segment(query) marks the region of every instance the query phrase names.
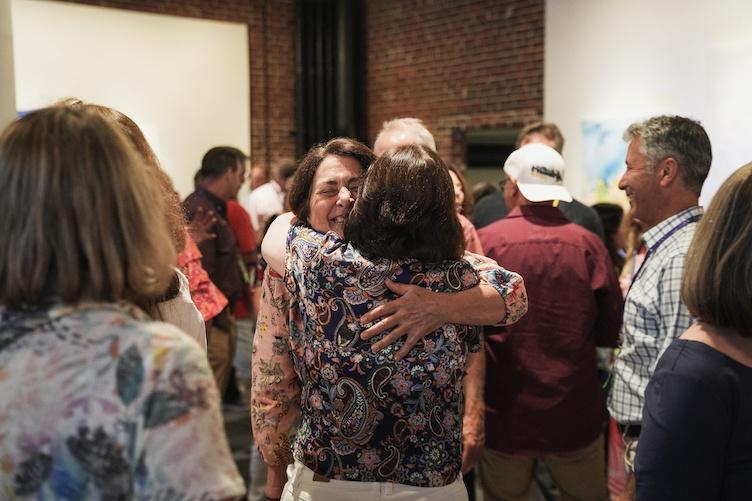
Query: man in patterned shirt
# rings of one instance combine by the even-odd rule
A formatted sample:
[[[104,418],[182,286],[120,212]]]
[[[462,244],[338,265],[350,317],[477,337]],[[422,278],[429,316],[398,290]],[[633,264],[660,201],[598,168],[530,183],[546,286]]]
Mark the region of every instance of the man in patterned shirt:
[[[632,499],[634,495],[634,473],[632,467],[641,425],[645,389],[659,357],[674,339],[690,326],[691,320],[686,307],[681,300],[680,291],[685,258],[702,210],[698,205],[699,194],[710,167],[712,157],[710,140],[704,128],[696,121],[678,116],[659,116],[629,126],[624,137],[629,143],[626,159],[626,171],[618,185],[629,197],[631,216],[639,222],[643,230],[643,240],[648,251],[642,266],[636,271],[626,299],[621,334],[622,346],[613,368],[614,383],[609,402],[609,410],[620,426],[625,442],[625,461],[630,474],[622,499]]]

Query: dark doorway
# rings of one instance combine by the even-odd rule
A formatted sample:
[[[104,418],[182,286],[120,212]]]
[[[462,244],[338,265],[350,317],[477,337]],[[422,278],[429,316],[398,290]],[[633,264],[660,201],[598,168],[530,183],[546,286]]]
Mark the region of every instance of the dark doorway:
[[[362,0],[297,0],[296,7],[297,22],[296,55],[296,149],[299,157],[313,145],[334,137],[345,136],[365,140],[365,33],[364,6]]]

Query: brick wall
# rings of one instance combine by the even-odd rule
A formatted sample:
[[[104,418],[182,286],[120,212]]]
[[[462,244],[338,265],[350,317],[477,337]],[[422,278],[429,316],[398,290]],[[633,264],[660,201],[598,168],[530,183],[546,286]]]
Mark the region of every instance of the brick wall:
[[[423,119],[436,137],[439,150],[454,161],[464,162],[464,132],[477,128],[516,127],[542,117],[543,101],[544,0],[366,0],[367,78],[366,99],[368,138],[372,142],[384,121],[399,116],[416,116]],[[252,159],[254,163],[295,155],[295,0],[62,0],[78,3],[208,19],[247,23],[249,27]],[[267,9],[265,38],[263,27],[263,6]]]
[[[368,136],[372,142],[384,121],[399,116],[415,116],[424,120],[436,137],[438,150],[455,161],[464,161],[464,131],[472,129],[498,127],[516,127],[543,116],[544,0],[367,0],[367,84]]]
[[[75,3],[124,9],[159,14],[164,14],[214,20],[246,23],[248,27],[249,43],[251,142],[252,163],[273,161],[281,157],[293,157],[295,153],[295,81],[295,19],[294,0],[62,0]],[[266,17],[263,13],[266,5]]]

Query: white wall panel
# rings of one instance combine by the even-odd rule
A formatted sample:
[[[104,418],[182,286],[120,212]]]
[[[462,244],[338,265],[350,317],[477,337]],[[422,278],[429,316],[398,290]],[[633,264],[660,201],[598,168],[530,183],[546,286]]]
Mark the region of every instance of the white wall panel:
[[[249,68],[247,25],[243,24],[211,21],[38,0],[12,0],[15,64],[16,104],[18,111],[27,111],[46,106],[64,97],[74,96],[86,101],[114,107],[126,113],[139,124],[183,197],[192,191],[192,179],[206,150],[217,144],[236,146],[249,154],[250,137]]]
[[[544,105],[545,118],[560,124],[567,140],[564,155],[570,168],[567,183],[577,195],[586,198],[586,176],[583,168],[582,122],[587,121],[601,122],[642,119],[662,113],[685,115],[700,120],[708,130],[714,150],[713,166],[700,201],[706,204],[719,185],[733,170],[752,159],[752,123],[746,117],[752,110],[752,94],[748,90],[752,75],[752,34],[746,22],[752,17],[752,4],[743,0],[725,0],[714,2],[699,0],[547,0],[546,9]]]

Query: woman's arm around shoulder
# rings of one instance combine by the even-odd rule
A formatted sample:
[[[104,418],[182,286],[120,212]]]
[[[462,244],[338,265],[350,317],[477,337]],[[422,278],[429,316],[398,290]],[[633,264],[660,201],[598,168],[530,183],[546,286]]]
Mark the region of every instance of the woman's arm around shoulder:
[[[526,291],[523,278],[517,273],[505,269],[494,260],[485,256],[465,251],[464,259],[479,273],[481,280],[478,288],[485,288],[490,297],[491,288],[503,300],[504,313],[497,311],[494,318],[486,322],[463,322],[475,325],[495,325],[500,326],[513,324],[527,313],[528,303]],[[488,318],[482,318],[481,308],[477,308],[472,314],[480,320],[488,320]],[[467,293],[466,301],[471,302],[473,298]],[[485,305],[490,307],[490,302]],[[476,292],[476,298],[480,298]]]
[[[401,358],[426,335],[447,323],[475,325],[508,325],[518,320],[527,312],[527,296],[522,277],[501,267],[493,259],[466,252],[464,258],[480,274],[481,282],[475,287],[457,293],[435,293],[418,286],[401,284],[387,280],[387,287],[401,297],[375,308],[359,319],[363,325],[376,322],[361,334],[361,339],[368,339],[390,328],[390,333],[373,345],[373,351],[379,351],[402,337],[407,336],[406,344],[394,355],[397,359]]]
[[[293,213],[289,212],[280,215],[273,221],[263,238],[261,248],[261,252],[264,259],[271,268],[279,275],[284,275],[286,262],[286,241],[293,217]]]

